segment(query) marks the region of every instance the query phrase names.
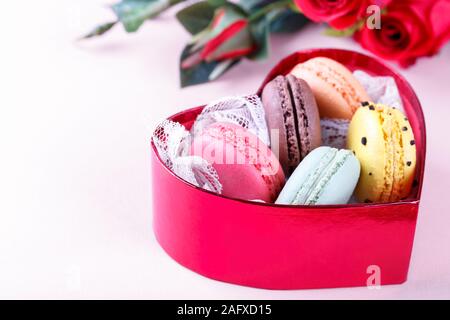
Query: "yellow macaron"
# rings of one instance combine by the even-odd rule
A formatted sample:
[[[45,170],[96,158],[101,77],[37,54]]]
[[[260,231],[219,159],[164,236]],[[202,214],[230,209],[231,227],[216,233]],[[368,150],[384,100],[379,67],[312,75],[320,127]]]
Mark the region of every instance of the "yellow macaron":
[[[358,199],[362,202],[370,203],[375,202],[392,202],[408,197],[414,177],[416,162],[416,150],[413,132],[408,120],[403,113],[396,109],[384,105],[367,102],[363,102],[362,107],[357,109],[350,123],[347,141],[348,148],[354,152],[361,164],[361,173],[355,192]]]

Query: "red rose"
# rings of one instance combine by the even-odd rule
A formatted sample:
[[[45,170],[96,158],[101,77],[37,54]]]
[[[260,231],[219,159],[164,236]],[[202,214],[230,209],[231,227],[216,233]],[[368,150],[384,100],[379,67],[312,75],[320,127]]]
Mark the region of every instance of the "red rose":
[[[247,18],[235,10],[231,7],[224,7],[217,10],[213,19],[209,27],[203,31],[197,36],[192,49],[194,53],[182,62],[182,68],[189,68],[197,64],[202,61],[219,61],[236,59],[247,55],[253,52],[256,48],[254,41],[249,28],[249,24]]]
[[[400,65],[405,67],[414,63],[418,57],[436,54],[442,45],[450,36],[449,30],[450,24],[448,17],[450,14],[450,0],[429,1],[421,0],[404,0],[402,1],[394,1],[386,8],[387,12],[381,16],[381,29],[369,29],[365,24],[362,30],[355,34],[355,38],[366,49],[385,59],[396,60]]]
[[[351,0],[295,0],[296,5],[298,6],[302,13],[310,19],[316,22],[326,22],[335,29],[345,29],[355,24],[360,18],[364,16],[367,8],[374,1],[368,0],[363,0],[359,1]]]
[[[433,31],[435,35],[435,46],[437,52],[450,38],[450,17],[449,19],[450,11],[450,0],[436,0],[432,5],[430,13],[430,20],[433,27]]]

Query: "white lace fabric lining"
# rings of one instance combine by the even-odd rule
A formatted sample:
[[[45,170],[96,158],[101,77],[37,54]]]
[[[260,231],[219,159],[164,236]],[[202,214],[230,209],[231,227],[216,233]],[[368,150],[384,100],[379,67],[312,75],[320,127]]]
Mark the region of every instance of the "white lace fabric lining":
[[[164,164],[178,176],[188,182],[204,189],[221,194],[222,188],[217,172],[207,161],[200,157],[189,155],[189,149],[191,137],[189,131],[186,130],[184,126],[176,122],[169,120],[165,120],[159,124],[154,132],[152,139],[160,158]]]
[[[217,172],[211,164],[201,157],[189,155],[190,144],[193,138],[200,133],[203,129],[216,122],[226,122],[235,124],[244,127],[256,135],[265,143],[269,146],[269,136],[265,118],[264,110],[260,99],[256,94],[244,97],[231,97],[218,100],[207,105],[198,116],[190,132],[181,124],[167,119],[157,126],[152,137],[154,144],[163,163],[178,176],[186,181],[204,189],[218,193],[222,193],[222,186]]]
[[[267,145],[270,146],[269,133],[265,117],[265,113],[260,99],[256,94],[243,97],[226,97],[208,104],[197,118],[191,130],[192,136],[195,136],[204,129],[213,123],[218,122],[226,122],[235,124],[243,127],[247,129]]]

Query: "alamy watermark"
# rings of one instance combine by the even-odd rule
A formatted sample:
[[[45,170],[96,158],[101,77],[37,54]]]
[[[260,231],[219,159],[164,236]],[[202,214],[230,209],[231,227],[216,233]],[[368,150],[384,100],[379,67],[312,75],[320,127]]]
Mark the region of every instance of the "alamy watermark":
[[[381,29],[381,12],[382,12],[381,8],[377,5],[369,5],[366,10],[366,14],[368,15],[366,21],[366,27],[371,30],[377,29]]]
[[[366,282],[366,285],[368,289],[381,289],[381,270],[380,266],[376,265],[369,265],[366,270],[366,273],[369,275]]]
[[[278,161],[270,161],[275,157],[279,159],[280,150],[279,139],[280,133],[278,129],[274,129],[270,130],[270,138],[271,144],[270,149],[255,135],[250,133],[244,128],[234,128],[230,130],[223,130],[219,128],[215,128],[209,130],[207,135],[200,135],[195,139],[191,149],[191,154],[199,156],[211,163],[217,165],[254,165],[259,167],[263,175],[275,175],[280,169],[280,165]]]

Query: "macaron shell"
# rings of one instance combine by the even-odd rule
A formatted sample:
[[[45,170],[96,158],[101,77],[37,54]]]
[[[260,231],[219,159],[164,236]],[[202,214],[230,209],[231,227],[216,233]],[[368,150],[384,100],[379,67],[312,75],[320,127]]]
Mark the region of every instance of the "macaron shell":
[[[313,150],[321,145],[322,141],[321,132],[320,117],[316,101],[313,92],[307,82],[292,75],[288,75],[287,77],[292,93],[296,110],[298,126],[299,127],[301,143],[301,157],[303,158]]]
[[[341,149],[335,161],[340,166],[334,166],[335,170],[331,170],[326,174],[331,177],[323,187],[319,186],[318,194],[319,194],[317,201],[314,203],[317,205],[340,204],[347,204],[353,193],[358,181],[360,173],[360,164],[357,158],[348,150],[343,150]]]
[[[354,152],[355,156],[359,159],[361,166],[361,171],[359,181],[357,185],[355,193],[359,201],[369,203],[378,201],[385,187],[385,182],[386,152],[384,135],[378,112],[370,110],[369,107],[359,108],[354,115],[349,126],[347,143],[350,150]],[[392,184],[392,181],[386,182]]]
[[[291,71],[291,74],[306,81],[309,85],[314,93],[319,108],[320,116],[323,117],[333,118],[350,119],[358,107],[360,102],[370,100],[370,98],[361,84],[345,66],[331,59],[322,57],[316,57],[298,65]]]
[[[396,109],[392,109],[392,113],[400,127],[402,149],[403,151],[403,180],[401,183],[395,196],[395,198],[400,199],[406,198],[409,195],[414,179],[417,159],[416,158],[417,153],[416,148],[413,131],[410,124],[408,119],[403,113]]]
[[[307,156],[302,161],[289,178],[285,185],[281,191],[275,203],[278,204],[302,204],[300,203],[295,203],[295,200],[300,190],[301,186],[305,184],[306,181],[310,179],[314,179],[318,177],[319,172],[316,173],[316,169],[320,163],[320,160],[324,158],[327,153],[328,153],[330,148],[326,147],[319,147],[312,152]],[[309,188],[305,192],[309,192]]]
[[[289,98],[288,85],[286,80],[281,75],[267,84],[262,93],[262,102],[265,110],[271,143],[272,150],[278,155],[280,163],[283,167],[284,172],[288,172],[290,166],[296,165],[300,160],[300,151],[296,140],[292,141],[292,137],[295,137],[295,125],[293,107],[292,103]],[[278,138],[278,141],[273,141],[274,138]],[[291,138],[287,139],[289,135]]]
[[[347,203],[353,192],[359,177],[360,169],[359,162],[349,150],[339,150],[328,147],[319,147],[311,152],[300,164],[289,179],[275,202],[278,204],[343,204]]]
[[[317,76],[315,72],[310,70],[305,69],[298,65],[292,72],[293,75],[306,81],[310,86],[314,93],[315,98],[319,107],[320,117],[344,119],[350,119],[352,115],[352,110],[342,96],[330,83],[326,82]]]
[[[310,88],[306,82],[291,75],[285,77],[280,75],[266,85],[262,93],[262,101],[266,114],[266,118],[270,132],[272,148],[276,154],[278,154],[285,173],[290,174],[297,166],[300,161],[304,157],[312,150],[321,145],[321,131],[319,114],[316,102],[313,94]]]
[[[348,148],[354,151],[361,164],[361,175],[355,192],[359,201],[368,203],[397,201],[408,196],[414,175],[416,158],[415,145],[412,130],[404,115],[400,111],[381,105],[370,104],[359,109],[354,115],[349,127],[348,136]]]
[[[191,146],[191,155],[201,156],[210,163],[216,170],[223,188],[222,194],[230,197],[249,200],[254,199],[258,199],[268,202],[273,202],[284,184],[285,177],[278,160],[268,147],[253,134],[241,127],[228,123],[216,123],[203,130],[200,135],[196,136]]]

